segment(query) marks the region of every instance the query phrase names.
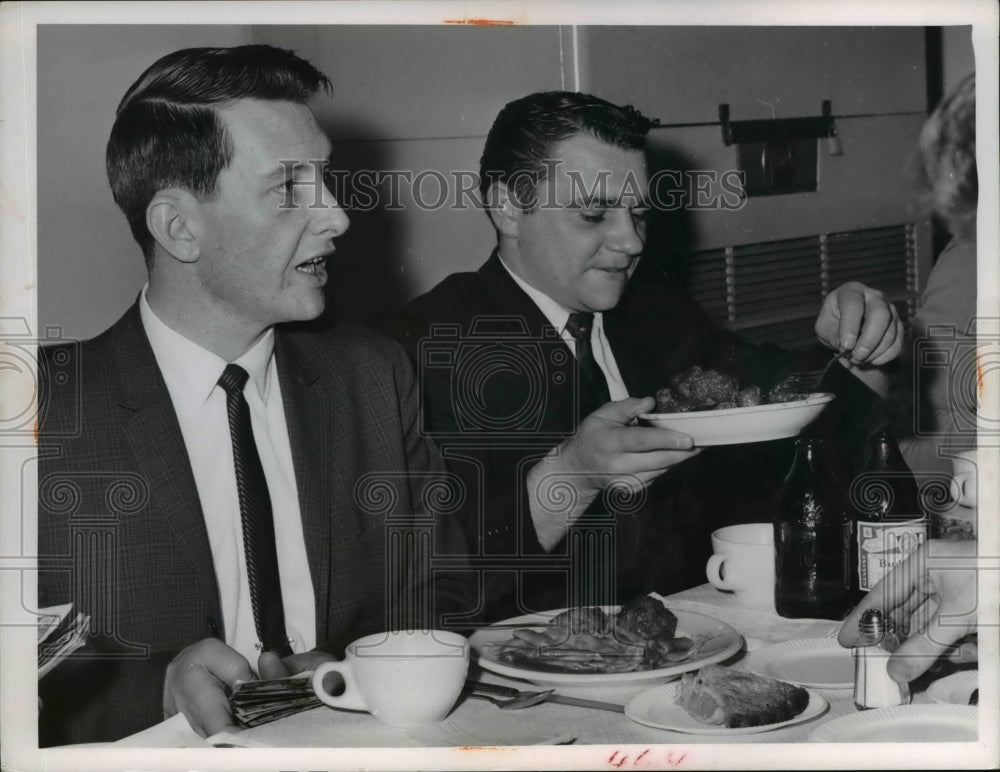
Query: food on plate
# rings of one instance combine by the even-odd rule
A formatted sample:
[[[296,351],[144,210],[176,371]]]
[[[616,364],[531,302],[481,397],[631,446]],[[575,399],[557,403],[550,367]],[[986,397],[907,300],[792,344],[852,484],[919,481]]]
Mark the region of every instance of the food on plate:
[[[632,641],[673,639],[677,624],[677,617],[660,602],[649,596],[642,596],[626,604],[617,615],[617,624],[620,635]]]
[[[559,614],[550,621],[549,626],[558,635],[564,635],[561,631],[565,629],[567,633],[585,633],[602,634],[608,632],[612,623],[610,618],[600,607],[574,607]]]
[[[811,393],[805,393],[790,388],[782,382],[777,385],[767,392],[765,399],[766,404],[776,404],[803,400],[809,397]]]
[[[656,413],[670,413],[715,410],[756,406],[763,404],[781,403],[806,399],[810,395],[790,390],[780,384],[763,396],[759,386],[751,385],[741,388],[737,378],[714,370],[705,370],[696,365],[673,377],[668,385],[656,392]]]
[[[702,370],[699,366],[695,366],[672,379],[670,385],[678,397],[698,405],[713,405],[733,398],[738,389],[738,379],[714,370]]]
[[[682,678],[676,701],[691,717],[703,723],[731,728],[760,726],[790,720],[804,711],[809,702],[809,693],[803,688],[778,680],[732,669],[719,665],[707,665],[695,673],[685,674]]]
[[[557,615],[548,624],[514,630],[511,638],[505,641],[485,644],[483,654],[494,661],[522,668],[552,672],[589,673],[618,673],[658,669],[690,660],[697,655],[709,636],[676,637],[677,617],[660,602],[650,596],[641,596],[628,603],[617,613],[609,614],[599,607],[574,607]]]

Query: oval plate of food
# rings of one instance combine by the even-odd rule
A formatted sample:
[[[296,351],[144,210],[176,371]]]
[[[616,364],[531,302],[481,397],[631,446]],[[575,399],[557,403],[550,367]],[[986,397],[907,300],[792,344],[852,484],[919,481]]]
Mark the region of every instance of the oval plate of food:
[[[603,632],[587,632],[588,625],[574,623],[571,628],[558,625],[568,610],[560,609],[549,612],[518,616],[479,630],[469,639],[472,651],[480,666],[489,671],[552,688],[610,689],[641,688],[664,682],[707,664],[723,661],[739,651],[743,644],[743,637],[729,625],[701,614],[683,611],[665,611],[676,620],[673,629],[650,629],[645,619],[639,618],[640,633],[630,632],[626,626],[603,626]],[[651,610],[659,614],[666,610],[662,602],[651,596],[643,596],[624,606],[633,621]],[[605,606],[571,610],[575,613],[599,610],[607,620],[617,619],[624,607]]]
[[[744,407],[685,412],[640,414],[639,419],[647,424],[673,430],[691,436],[696,446],[728,445],[768,441],[797,436],[805,427],[818,417],[828,403],[835,399],[832,393],[813,393],[801,400]]]
[[[651,727],[689,734],[710,735],[744,735],[771,731],[810,720],[824,713],[828,707],[828,702],[820,695],[808,689],[808,702],[803,710],[792,717],[778,721],[751,726],[729,727],[722,724],[705,723],[690,715],[678,701],[681,685],[677,683],[668,683],[642,692],[627,703],[624,712],[633,721]]]

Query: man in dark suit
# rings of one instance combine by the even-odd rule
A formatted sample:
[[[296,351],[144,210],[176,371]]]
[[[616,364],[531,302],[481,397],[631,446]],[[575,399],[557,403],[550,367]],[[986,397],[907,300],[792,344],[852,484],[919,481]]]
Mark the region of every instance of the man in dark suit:
[[[670,592],[703,582],[710,532],[728,518],[771,519],[770,505],[789,461],[787,443],[700,451],[686,435],[636,424],[633,419],[654,407],[653,394],[692,364],[720,370],[767,388],[794,364],[790,355],[773,347],[755,347],[716,327],[688,297],[656,281],[630,282],[642,251],[649,200],[643,141],[654,123],[635,111],[580,93],[545,92],[514,101],[501,110],[487,138],[481,161],[481,192],[497,236],[497,248],[478,272],[452,275],[409,305],[386,326],[408,349],[419,367],[426,429],[437,438],[451,469],[460,475],[479,506],[467,529],[486,588],[482,613],[490,619],[569,604],[620,602],[650,591]],[[878,292],[851,282],[828,295],[816,322],[817,339],[828,347],[849,353],[831,372],[826,386],[843,396],[823,419],[849,444],[856,441],[875,396],[861,381],[876,382],[873,370],[897,356],[902,341],[898,317]]]
[[[435,554],[463,554],[460,529],[434,503],[433,488],[449,483],[439,453],[419,433],[414,370],[399,345],[362,328],[340,325],[321,331],[287,328],[284,323],[312,320],[323,312],[326,262],[349,221],[318,175],[332,147],[305,103],[330,84],[323,74],[291,53],[265,45],[225,49],[189,49],[168,55],[151,66],[127,92],[118,109],[107,152],[108,180],[147,261],[149,280],[134,306],[107,332],[79,346],[42,350],[39,442],[39,599],[42,607],[71,601],[92,619],[86,646],[41,682],[41,744],[114,740],[180,712],[205,736],[233,726],[227,693],[237,680],[288,675],[335,656],[353,639],[378,630],[437,626],[441,613],[461,610],[466,601],[457,575],[444,571],[431,577],[432,555],[409,553],[401,545],[433,542]],[[72,372],[69,382],[45,375]]]

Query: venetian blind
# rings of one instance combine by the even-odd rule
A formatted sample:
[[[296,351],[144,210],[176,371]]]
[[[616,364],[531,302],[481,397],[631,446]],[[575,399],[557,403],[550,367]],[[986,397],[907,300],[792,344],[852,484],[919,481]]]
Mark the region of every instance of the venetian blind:
[[[914,313],[918,286],[915,226],[910,223],[833,233],[687,253],[677,258],[686,289],[714,320],[753,341],[767,341],[791,348],[806,346],[814,342],[813,326],[820,303],[827,293],[846,281],[859,281],[882,291],[906,320]]]

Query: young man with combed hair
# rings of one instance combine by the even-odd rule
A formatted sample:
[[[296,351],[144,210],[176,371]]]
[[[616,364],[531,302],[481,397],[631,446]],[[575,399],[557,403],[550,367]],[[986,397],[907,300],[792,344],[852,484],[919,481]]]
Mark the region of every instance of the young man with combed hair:
[[[438,575],[431,591],[425,556],[395,552],[395,543],[417,543],[430,528],[437,552],[463,553],[460,532],[445,515],[435,519],[425,487],[445,480],[440,455],[418,432],[417,393],[412,368],[400,346],[363,328],[340,324],[315,332],[286,325],[316,319],[324,309],[328,261],[349,220],[326,187],[315,182],[332,148],[307,103],[330,84],[322,73],[289,51],[256,45],[177,51],[154,63],[129,89],[119,107],[106,154],[110,187],[146,257],[149,279],[134,305],[107,332],[78,346],[41,350],[40,372],[51,373],[53,361],[77,360],[79,377],[64,384],[43,378],[39,436],[39,597],[42,607],[70,602],[93,619],[85,647],[41,681],[40,741],[43,745],[116,740],[181,711],[203,736],[234,728],[227,697],[236,680],[287,675],[339,654],[353,638],[394,628],[436,627],[442,613],[465,605],[461,584],[454,574]],[[379,485],[385,499],[365,489]]]

